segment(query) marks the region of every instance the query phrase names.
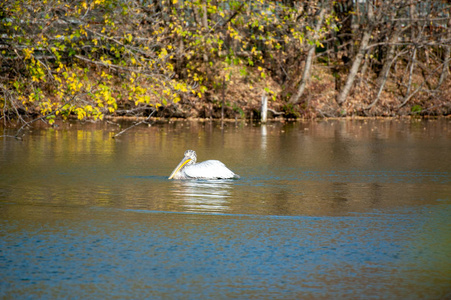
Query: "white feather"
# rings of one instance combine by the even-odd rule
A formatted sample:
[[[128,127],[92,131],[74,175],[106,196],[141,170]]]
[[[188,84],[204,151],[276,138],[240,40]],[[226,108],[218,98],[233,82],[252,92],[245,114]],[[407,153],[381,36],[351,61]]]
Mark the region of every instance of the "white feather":
[[[205,179],[215,179],[220,178],[222,179],[235,178],[235,174],[230,170],[221,162],[217,160],[208,160],[203,162],[192,165],[186,166],[182,171],[186,176],[190,178]]]

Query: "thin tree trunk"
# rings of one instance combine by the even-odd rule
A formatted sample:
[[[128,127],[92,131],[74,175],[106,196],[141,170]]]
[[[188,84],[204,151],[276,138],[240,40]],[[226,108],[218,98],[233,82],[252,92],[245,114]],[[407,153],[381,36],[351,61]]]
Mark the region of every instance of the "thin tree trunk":
[[[415,66],[416,56],[417,52],[417,48],[414,44],[414,49],[411,57],[409,74],[406,93],[402,103],[397,107],[400,108],[403,106],[409,101],[412,96],[411,95],[411,89],[412,83],[413,73]],[[413,0],[410,0],[410,22],[412,27],[411,30],[411,43],[414,43],[415,37],[415,32],[414,30],[416,26],[414,26],[415,20],[417,15],[416,13],[415,4]]]
[[[449,72],[449,65],[451,54],[451,46],[446,46],[445,52],[445,56],[444,54],[445,59],[443,63],[442,71],[440,76],[438,84],[437,85],[437,91],[446,80]]]
[[[361,64],[369,43],[371,36],[372,30],[371,26],[365,30],[359,50],[358,54],[355,58],[349,73],[344,87],[338,96],[337,101],[338,104],[341,105],[345,102],[349,94],[354,82]]]
[[[418,88],[411,93],[409,91],[409,95],[406,95],[404,102],[399,105],[398,108],[400,108],[404,106],[413,96],[423,89],[423,86],[428,82],[426,81],[430,78],[438,71],[439,67],[438,67],[432,71],[427,77],[426,76],[424,80],[418,87]]]
[[[267,113],[268,109],[267,100],[267,95],[265,91],[262,95],[261,112],[261,120],[262,124],[265,124],[267,121]]]
[[[207,11],[207,7],[206,0],[204,0],[202,4],[202,19],[201,17],[203,27],[205,32],[208,32],[208,26]],[[204,62],[208,62],[208,58],[207,49],[205,49],[203,55],[203,60]]]
[[[413,72],[415,64],[416,58],[417,49],[415,48],[414,48],[411,59],[410,65],[409,76],[406,93],[402,103],[400,106],[400,107],[406,104],[408,100],[409,98],[410,100],[410,93],[412,84]]]
[[[177,72],[181,72],[183,64],[183,60],[185,52],[184,40],[183,36],[181,36],[177,39],[179,39],[179,43],[176,55],[176,68]],[[177,10],[178,14],[182,15],[182,9],[181,7],[182,5],[179,1],[177,5]]]
[[[395,44],[399,37],[400,32],[397,29],[397,23],[393,26],[395,31],[391,38],[389,42],[390,43],[388,52],[381,72],[377,80],[378,93],[374,101],[368,106],[364,109],[371,109],[378,101],[386,83],[392,65],[395,60],[395,51],[396,47]]]
[[[316,44],[316,40],[318,37],[318,33],[320,29],[323,22],[326,9],[322,6],[320,9],[320,14],[316,25],[314,30],[313,39],[314,43],[310,46],[305,64],[303,73],[299,88],[296,94],[292,96],[289,102],[291,104],[296,104],[300,102],[300,99],[304,92],[311,72],[311,68],[313,60],[315,54]]]
[[[369,67],[369,61],[368,57],[370,53],[366,53],[366,57],[363,64],[361,71],[360,82],[359,80],[359,84],[361,87],[364,81],[365,75]]]
[[[444,60],[443,65],[442,71],[436,89],[438,90],[441,86],[446,80],[449,72],[449,65],[451,54],[451,47],[449,44],[444,46],[445,48]],[[450,18],[447,25],[448,29],[447,38],[448,41],[451,40],[451,18]]]
[[[374,16],[373,5],[374,4],[369,1],[366,2],[367,8],[367,25],[363,33],[363,37],[360,45],[358,53],[354,59],[352,66],[347,77],[345,85],[339,94],[337,98],[337,102],[340,106],[344,104],[351,90],[365,54],[367,51],[369,43],[376,20],[376,17]],[[379,11],[377,15],[377,19],[379,19],[383,10],[379,8]]]

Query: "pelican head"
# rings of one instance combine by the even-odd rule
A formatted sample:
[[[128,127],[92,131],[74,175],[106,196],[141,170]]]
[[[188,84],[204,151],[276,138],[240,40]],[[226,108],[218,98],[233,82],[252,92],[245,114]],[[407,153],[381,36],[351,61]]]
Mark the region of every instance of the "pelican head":
[[[189,160],[188,165],[195,164],[197,160],[197,155],[195,151],[193,150],[186,150],[184,154],[184,159],[188,159]]]
[[[225,166],[222,162],[215,160],[210,160],[199,163],[196,163],[197,159],[196,151],[192,150],[188,150],[184,152],[184,157],[171,174],[168,179],[235,179],[240,177],[235,174]]]
[[[196,163],[197,159],[197,156],[195,151],[193,150],[186,150],[184,154],[184,158],[182,160],[174,170],[171,174],[168,179],[172,179],[175,177],[175,179],[179,179],[179,176],[175,176],[186,166],[192,165]]]

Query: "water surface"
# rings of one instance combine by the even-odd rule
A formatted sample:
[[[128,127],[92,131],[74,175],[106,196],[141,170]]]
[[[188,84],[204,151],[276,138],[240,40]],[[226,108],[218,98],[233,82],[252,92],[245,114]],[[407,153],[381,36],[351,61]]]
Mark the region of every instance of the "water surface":
[[[27,133],[23,141],[0,139],[0,295],[5,298],[75,298],[228,299],[232,298],[295,299],[445,299],[451,292],[451,124],[448,120],[413,121],[387,120],[357,120],[258,125],[241,123],[187,122],[175,122],[138,127],[115,139],[110,138],[121,129],[108,123],[87,124],[62,124],[56,129],[36,128]],[[198,160],[219,159],[240,176],[240,180],[194,181],[168,181],[167,177],[182,158],[186,149],[197,150]]]

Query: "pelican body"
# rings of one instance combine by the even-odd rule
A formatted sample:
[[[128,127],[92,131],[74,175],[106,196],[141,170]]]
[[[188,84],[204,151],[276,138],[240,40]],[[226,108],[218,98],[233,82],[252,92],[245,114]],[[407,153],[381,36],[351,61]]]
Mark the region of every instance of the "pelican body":
[[[208,180],[215,179],[236,179],[240,177],[236,174],[235,174],[230,170],[221,162],[217,160],[209,160],[202,162],[196,164],[197,156],[195,151],[191,150],[187,150],[184,154],[184,158],[182,160],[174,170],[171,174],[168,179],[204,179]]]

